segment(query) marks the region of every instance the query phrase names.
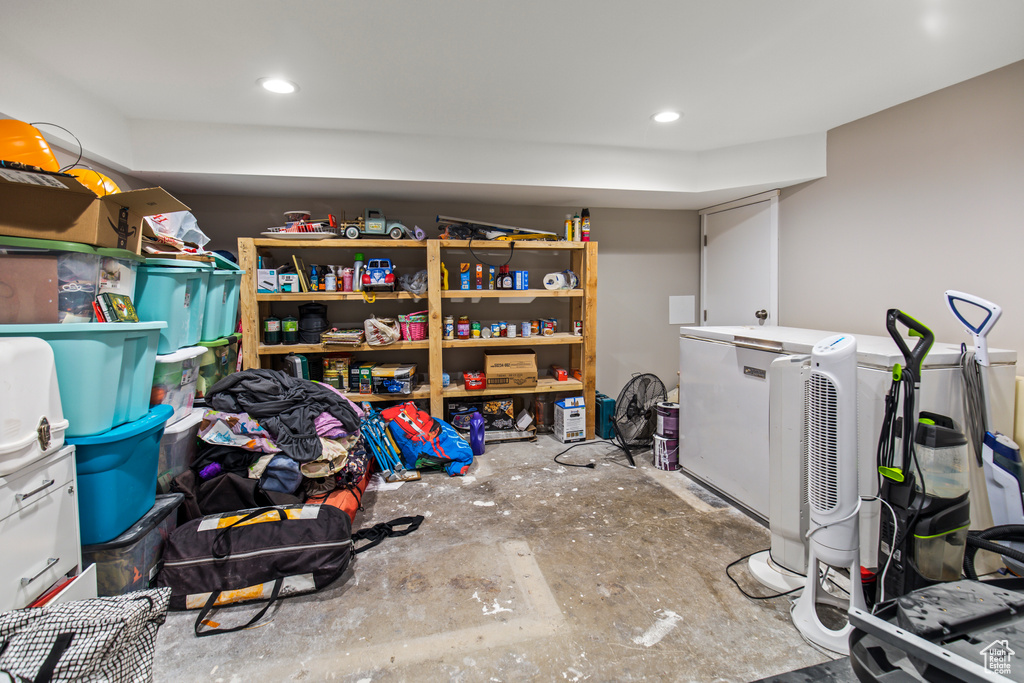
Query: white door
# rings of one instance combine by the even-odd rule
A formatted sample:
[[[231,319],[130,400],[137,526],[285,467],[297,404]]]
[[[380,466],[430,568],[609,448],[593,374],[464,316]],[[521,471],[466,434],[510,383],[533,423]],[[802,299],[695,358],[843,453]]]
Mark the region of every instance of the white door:
[[[702,307],[701,324],[708,326],[754,325],[778,325],[778,233],[777,224],[779,191],[775,190],[700,211],[703,242],[701,261],[701,297]]]

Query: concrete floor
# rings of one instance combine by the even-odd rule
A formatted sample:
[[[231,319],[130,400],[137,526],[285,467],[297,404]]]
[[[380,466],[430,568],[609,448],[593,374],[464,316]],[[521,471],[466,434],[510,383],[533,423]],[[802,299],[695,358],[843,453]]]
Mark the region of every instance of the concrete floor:
[[[727,563],[769,545],[769,532],[681,475],[652,468],[650,451],[639,456],[637,470],[627,468],[624,455],[605,442],[576,448],[563,457],[572,462],[595,462],[596,469],[562,467],[551,460],[564,446],[549,436],[541,436],[536,443],[491,445],[465,478],[451,478],[437,472],[392,491],[367,492],[354,526],[359,528],[404,515],[422,514],[427,518],[415,534],[392,539],[358,556],[344,576],[324,592],[282,600],[260,626],[243,632],[198,639],[192,633],[195,612],[172,613],[158,634],[155,680],[228,682],[333,680],[354,683],[397,681],[749,681],[827,661],[827,657],[807,644],[790,623],[788,597],[753,603],[742,596],[724,574]],[[217,612],[220,624],[238,623],[252,607],[240,606]],[[743,582],[745,565],[734,568]],[[761,587],[744,581],[751,593]]]

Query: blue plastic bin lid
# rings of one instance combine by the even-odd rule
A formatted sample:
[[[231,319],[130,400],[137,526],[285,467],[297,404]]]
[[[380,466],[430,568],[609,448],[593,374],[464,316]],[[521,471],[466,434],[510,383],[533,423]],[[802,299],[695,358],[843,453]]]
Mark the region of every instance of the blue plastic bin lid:
[[[141,419],[126,423],[100,434],[84,437],[74,437],[66,438],[66,442],[75,445],[100,445],[125,440],[161,427],[172,417],[174,410],[171,405],[161,404],[151,408],[148,414]]]
[[[209,271],[215,269],[212,263],[182,259],[147,258],[145,262],[140,264],[140,268],[154,269],[155,268],[175,268],[180,269],[203,270]]]
[[[244,272],[237,263],[227,258],[216,252],[210,252],[206,255],[213,256],[215,266],[217,269]]]
[[[146,331],[162,329],[168,326],[166,321],[153,321],[149,322],[97,323],[77,323],[19,324],[0,325],[0,334],[11,334],[16,333],[20,336],[31,336],[39,334],[45,334],[49,335],[62,333],[99,332],[111,332]]]

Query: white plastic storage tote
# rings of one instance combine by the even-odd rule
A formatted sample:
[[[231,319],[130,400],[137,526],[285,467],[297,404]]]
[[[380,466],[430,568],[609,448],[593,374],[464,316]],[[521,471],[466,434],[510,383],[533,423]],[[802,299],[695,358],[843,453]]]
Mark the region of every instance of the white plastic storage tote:
[[[195,398],[200,366],[201,356],[207,351],[204,346],[184,347],[170,354],[156,356],[150,405],[153,406],[161,404],[170,405],[174,410],[173,416],[168,420],[168,424],[172,424],[188,416],[192,409]]]
[[[0,338],[0,415],[3,421],[3,428],[0,432],[0,477],[7,476],[61,448],[68,423],[63,414],[53,353],[46,341],[31,337]]]

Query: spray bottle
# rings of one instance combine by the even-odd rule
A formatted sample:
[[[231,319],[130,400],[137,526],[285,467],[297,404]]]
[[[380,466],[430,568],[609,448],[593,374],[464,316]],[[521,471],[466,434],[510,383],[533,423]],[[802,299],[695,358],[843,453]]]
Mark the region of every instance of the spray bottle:
[[[571,214],[566,214],[565,219],[564,227],[565,241],[572,241],[572,218]]]
[[[582,212],[581,237],[581,241],[586,242],[590,242],[590,215],[589,208],[584,208]]]
[[[578,211],[571,219],[572,231],[572,236],[570,241],[580,241],[581,233],[581,217]]]

